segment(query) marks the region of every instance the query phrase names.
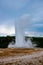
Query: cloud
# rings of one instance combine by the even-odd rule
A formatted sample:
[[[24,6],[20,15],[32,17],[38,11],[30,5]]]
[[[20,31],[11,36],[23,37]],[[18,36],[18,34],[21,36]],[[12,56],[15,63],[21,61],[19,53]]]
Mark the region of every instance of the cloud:
[[[15,22],[17,22],[16,24],[17,24],[21,22],[21,24],[23,24],[27,30],[25,30],[25,32],[27,36],[36,36],[36,37],[43,36],[43,32],[39,32],[37,30],[32,30],[32,28],[37,29],[35,27],[39,27],[40,26],[40,27],[43,26],[43,24],[39,24],[39,23],[38,24],[34,24],[33,25],[31,24],[32,23],[32,19],[30,14],[23,14],[23,15],[21,15],[20,17],[16,18],[16,21],[15,21],[15,19],[12,19],[10,20],[10,19],[9,20],[5,20],[4,23],[2,25],[0,25],[0,36],[12,35],[15,34],[15,25],[14,24],[15,24]],[[29,29],[31,29],[29,30]],[[30,26],[30,27],[29,27]],[[31,30],[31,31],[30,30]]]
[[[42,20],[43,20],[43,1],[35,1],[37,2],[32,5],[33,10],[32,8],[33,12],[32,10],[33,17],[33,21],[38,22]]]
[[[2,36],[6,35],[10,35],[15,34],[15,28],[14,27],[10,27],[8,28],[4,26],[1,25],[0,28],[0,34],[4,35]]]
[[[37,9],[37,12],[33,14],[33,21],[38,22],[43,20],[43,9],[41,10],[40,8],[39,12]]]
[[[29,31],[25,32],[26,37],[27,36],[34,37],[43,37],[43,32],[31,31],[27,32]]]
[[[37,27],[43,27],[43,24],[38,23],[40,24],[35,24],[32,26]]]
[[[0,26],[0,36],[12,35],[15,34],[15,28],[14,24],[15,20],[13,19],[11,20],[5,20]]]
[[[42,33],[43,29],[43,24],[41,23],[42,24],[38,23],[36,25],[37,20],[36,22],[34,21],[33,23],[32,16],[29,14],[24,14],[19,17],[18,18],[17,20],[16,18],[17,22],[16,24],[20,22],[21,24],[20,23],[20,27],[21,25],[24,26],[25,30],[26,33],[27,31],[29,35],[32,36],[38,36],[36,37],[41,36],[43,36],[43,31]],[[41,29],[42,27],[42,31]],[[40,21],[39,20],[39,22],[40,22]]]
[[[26,32],[31,30],[32,31],[34,32],[38,32],[40,30],[42,33],[41,28],[43,30],[43,1],[41,0],[42,1],[38,0],[1,0],[0,3],[0,26],[1,30],[0,33],[2,33],[3,32],[3,35],[5,31],[5,34],[9,34],[7,33],[11,34],[13,29],[14,31],[15,29],[15,18],[16,20],[17,23],[21,22],[24,26],[24,28],[28,29],[26,31]],[[12,32],[15,33],[15,32],[16,31]],[[38,28],[39,26],[40,28]],[[40,32],[38,33],[40,34]],[[10,18],[10,19],[9,20],[9,18]],[[13,19],[12,20],[12,18],[13,18]],[[2,22],[2,20],[3,20],[3,21]],[[41,24],[41,22],[42,22],[42,23]],[[30,26],[30,27],[29,28],[29,26]],[[34,30],[33,31],[33,29],[34,29]],[[7,31],[7,32],[6,33],[6,31]],[[11,31],[11,32],[10,33],[10,31]],[[32,34],[32,33],[31,32],[31,34]],[[40,36],[41,35],[39,35],[39,36]],[[29,29],[30,29],[30,30],[29,30]],[[2,32],[1,32],[1,31],[2,31]]]
[[[9,18],[11,19],[0,20],[0,25],[2,25],[3,27],[3,25],[7,27],[15,26],[14,22],[15,24],[15,18]]]
[[[19,9],[20,7],[20,9],[25,6],[28,1],[31,1],[29,0],[2,0],[1,2],[1,6],[12,8]]]

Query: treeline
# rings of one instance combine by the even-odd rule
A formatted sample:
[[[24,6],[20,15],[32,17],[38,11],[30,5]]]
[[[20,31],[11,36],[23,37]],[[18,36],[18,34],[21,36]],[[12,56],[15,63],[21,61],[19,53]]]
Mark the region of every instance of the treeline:
[[[43,37],[32,37],[32,39],[31,39],[34,44],[37,44],[37,47],[43,48]]]
[[[15,36],[9,36],[5,37],[0,37],[0,48],[7,48],[9,43],[13,40],[15,43]]]
[[[43,37],[27,37],[26,35],[25,40],[28,41],[26,40],[30,38],[32,42],[32,43],[36,45],[36,47],[41,48],[43,48]]]
[[[15,41],[16,37],[14,36],[7,36],[5,37],[0,37],[0,48],[7,48],[9,43],[13,40],[15,44]],[[43,48],[43,37],[24,37],[27,38],[24,40],[27,40],[29,38],[31,38],[31,40],[33,44],[37,44],[37,47]]]

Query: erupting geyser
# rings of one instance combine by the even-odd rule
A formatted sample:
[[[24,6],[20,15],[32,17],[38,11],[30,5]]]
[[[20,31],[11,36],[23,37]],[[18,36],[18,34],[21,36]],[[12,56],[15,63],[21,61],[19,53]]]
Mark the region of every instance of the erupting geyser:
[[[17,21],[15,21],[15,25],[16,37],[16,43],[14,44],[11,42],[8,46],[8,48],[12,47],[17,48],[15,47],[20,48],[18,47],[27,48],[33,48],[34,46],[29,38],[27,42],[25,40],[25,31],[26,27],[30,25],[30,21],[29,23],[30,19],[29,21],[29,15],[26,19],[26,16],[24,21],[23,19],[24,19],[22,16],[21,20]]]
[[[27,21],[21,20],[23,21],[19,21],[17,22],[16,20],[15,25],[16,37],[16,42],[15,47],[28,47],[32,48],[33,46],[31,40],[29,38],[29,40],[26,44],[24,33],[25,35],[25,29],[28,23],[29,23],[28,19]]]
[[[25,42],[24,34],[24,30],[22,26],[21,27],[22,24],[20,22],[15,24],[16,36],[16,42],[15,47],[23,47]]]

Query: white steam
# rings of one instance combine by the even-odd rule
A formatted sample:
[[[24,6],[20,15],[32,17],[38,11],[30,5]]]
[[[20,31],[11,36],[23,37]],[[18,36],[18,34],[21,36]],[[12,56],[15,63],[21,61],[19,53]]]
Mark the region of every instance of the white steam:
[[[31,48],[29,47],[33,48],[33,46],[31,40],[29,39],[27,43],[25,40],[25,35],[24,37],[26,27],[30,25],[31,23],[30,16],[28,15],[24,15],[22,16],[21,16],[19,20],[15,21],[15,26],[16,38],[16,45],[15,43],[14,47],[27,47]]]

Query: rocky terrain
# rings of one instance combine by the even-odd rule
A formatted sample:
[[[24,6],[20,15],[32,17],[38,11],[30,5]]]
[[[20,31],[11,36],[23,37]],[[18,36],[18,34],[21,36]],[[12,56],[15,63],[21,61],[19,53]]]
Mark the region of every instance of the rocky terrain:
[[[7,48],[5,49],[0,49],[0,65],[43,65],[43,49],[41,48],[34,48],[28,49],[30,48]]]

